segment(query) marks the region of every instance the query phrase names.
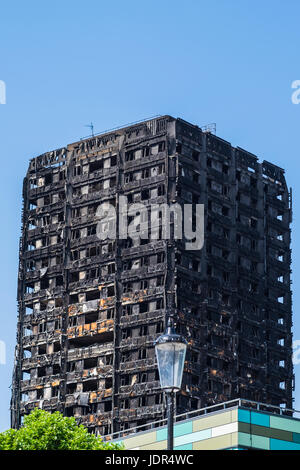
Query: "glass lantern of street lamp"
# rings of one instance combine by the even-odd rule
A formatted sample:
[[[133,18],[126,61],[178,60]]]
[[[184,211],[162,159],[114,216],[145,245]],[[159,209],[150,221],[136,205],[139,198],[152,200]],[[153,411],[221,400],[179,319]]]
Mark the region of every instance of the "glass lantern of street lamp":
[[[172,324],[172,320],[170,318],[165,333],[158,338],[155,343],[155,348],[158,366],[161,388],[168,392],[176,391],[180,390],[181,386],[183,372],[186,352],[187,346],[187,342],[183,336],[176,333]]]

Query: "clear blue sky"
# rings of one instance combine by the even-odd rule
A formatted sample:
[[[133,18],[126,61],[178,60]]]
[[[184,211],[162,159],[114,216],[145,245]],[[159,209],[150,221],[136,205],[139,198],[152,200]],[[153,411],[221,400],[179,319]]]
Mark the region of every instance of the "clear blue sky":
[[[0,338],[7,345],[7,365],[0,365],[0,431],[9,426],[9,410],[10,388],[16,332],[16,294],[18,243],[20,234],[22,181],[30,158],[78,139],[90,133],[84,126],[93,121],[96,132],[159,114],[170,114],[200,125],[216,122],[218,136],[286,169],[287,183],[293,187],[294,204],[293,249],[294,339],[300,339],[300,321],[298,317],[300,294],[298,290],[300,248],[296,242],[300,232],[299,144],[300,106],[291,103],[291,82],[300,78],[299,46],[300,42],[300,3],[296,0],[279,1],[275,0],[202,0],[102,1],[81,0],[11,1],[0,4],[0,79],[7,83],[7,105],[0,105],[1,203]],[[295,407],[300,408],[300,364],[295,367],[296,379]]]

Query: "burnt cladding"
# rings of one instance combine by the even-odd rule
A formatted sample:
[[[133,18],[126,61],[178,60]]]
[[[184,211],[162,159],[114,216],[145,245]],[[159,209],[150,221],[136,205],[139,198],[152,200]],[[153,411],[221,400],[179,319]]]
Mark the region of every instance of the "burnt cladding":
[[[264,161],[260,164],[254,155],[180,119],[164,116],[80,141],[32,159],[23,186],[23,211],[18,284],[18,326],[11,406],[12,427],[18,427],[24,416],[37,406],[49,411],[59,410],[67,416],[74,416],[92,432],[106,434],[155,421],[165,416],[165,402],[160,387],[153,342],[164,330],[167,311],[173,311],[177,330],[188,339],[188,348],[181,391],[177,395],[177,414],[239,397],[291,408],[293,380],[292,358],[290,265],[291,261],[290,240],[291,204],[283,169]],[[187,250],[184,240],[162,238],[162,219],[157,215],[152,238],[99,239],[97,209],[105,201],[118,210],[125,195],[129,204],[140,203],[149,208],[156,204],[204,204],[205,230],[204,245],[201,250]],[[114,224],[107,215],[104,224]],[[148,222],[141,215],[140,224]]]

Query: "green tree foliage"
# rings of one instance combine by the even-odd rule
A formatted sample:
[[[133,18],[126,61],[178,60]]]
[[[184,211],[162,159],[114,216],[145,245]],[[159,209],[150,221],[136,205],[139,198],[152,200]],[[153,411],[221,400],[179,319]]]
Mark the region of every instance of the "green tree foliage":
[[[0,433],[0,450],[123,450],[123,445],[107,442],[103,442],[101,438],[89,433],[83,425],[78,425],[74,417],[65,417],[59,412],[50,413],[40,409],[36,409],[24,418],[24,424],[19,430],[11,429],[4,432]]]

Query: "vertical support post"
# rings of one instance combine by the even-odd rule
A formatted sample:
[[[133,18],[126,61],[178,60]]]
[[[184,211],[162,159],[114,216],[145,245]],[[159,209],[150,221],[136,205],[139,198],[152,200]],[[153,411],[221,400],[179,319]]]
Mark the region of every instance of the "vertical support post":
[[[172,391],[167,393],[167,410],[168,430],[168,443],[167,450],[173,450],[174,434],[174,392]]]

